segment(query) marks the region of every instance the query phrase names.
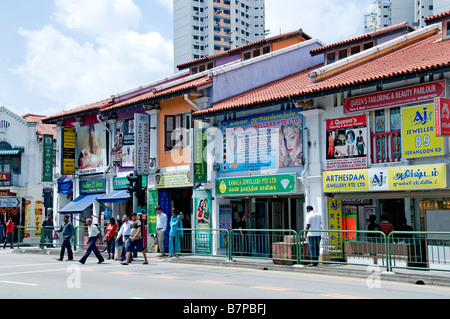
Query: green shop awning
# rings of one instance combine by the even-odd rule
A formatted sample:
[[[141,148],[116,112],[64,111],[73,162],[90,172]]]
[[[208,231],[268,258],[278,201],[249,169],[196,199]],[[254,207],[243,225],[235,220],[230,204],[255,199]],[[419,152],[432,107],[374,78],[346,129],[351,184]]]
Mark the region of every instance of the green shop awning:
[[[0,156],[16,156],[24,152],[24,149],[20,148],[21,149],[14,149],[0,150]]]

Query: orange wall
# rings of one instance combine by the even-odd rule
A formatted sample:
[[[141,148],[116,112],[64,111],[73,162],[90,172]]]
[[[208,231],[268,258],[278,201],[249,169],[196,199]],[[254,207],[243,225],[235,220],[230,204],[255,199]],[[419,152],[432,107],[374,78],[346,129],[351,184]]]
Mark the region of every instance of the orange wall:
[[[160,124],[159,125],[158,144],[159,143],[158,149],[159,157],[159,167],[170,167],[175,166],[186,165],[190,163],[190,159],[191,154],[189,149],[175,149],[171,151],[166,152],[164,149],[164,119],[165,115],[174,115],[183,113],[195,110],[189,103],[184,100],[184,96],[183,95],[171,99],[165,100],[159,102],[161,110],[159,114],[158,120]],[[192,100],[194,99],[191,96],[188,97]]]
[[[278,42],[272,44],[272,51],[276,51],[292,45],[294,45],[306,41],[301,37],[297,37],[293,38]]]

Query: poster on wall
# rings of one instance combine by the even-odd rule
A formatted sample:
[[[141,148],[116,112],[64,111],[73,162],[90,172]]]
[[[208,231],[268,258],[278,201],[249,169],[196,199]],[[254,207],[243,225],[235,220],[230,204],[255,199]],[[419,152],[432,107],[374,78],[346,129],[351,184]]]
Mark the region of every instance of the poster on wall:
[[[291,167],[303,165],[302,121],[302,117],[297,110],[286,110],[282,111],[256,115],[222,122],[222,132],[224,136],[223,163],[220,168],[223,172],[268,168]]]
[[[212,254],[212,233],[206,229],[211,229],[212,221],[211,219],[212,215],[211,207],[212,208],[211,194],[211,190],[194,190],[194,207],[195,221],[194,226],[196,230],[195,233],[195,252],[201,254]]]
[[[120,167],[133,167],[134,165],[135,148],[134,145],[134,119],[130,120],[122,121],[118,122],[116,126],[116,133],[114,139],[114,145],[111,151],[112,159],[114,165]]]
[[[402,109],[402,148],[404,158],[413,158],[433,156],[443,155],[445,154],[443,137],[436,136],[435,131],[435,125],[434,104],[429,104],[425,105],[412,107]]]
[[[63,150],[62,154],[61,173],[63,175],[75,175],[75,161],[76,155],[75,157],[76,141],[76,133],[75,129],[69,128],[64,128],[62,137],[63,141]]]
[[[368,148],[367,144],[368,138],[367,119],[367,115],[362,115],[343,118],[326,120],[326,170],[334,170],[358,168],[367,168],[367,154]]]
[[[81,127],[77,130],[77,156],[76,158],[78,166],[78,171],[79,175],[98,173],[104,172],[107,167],[107,154],[106,131],[104,127],[100,124],[92,124],[92,125]]]

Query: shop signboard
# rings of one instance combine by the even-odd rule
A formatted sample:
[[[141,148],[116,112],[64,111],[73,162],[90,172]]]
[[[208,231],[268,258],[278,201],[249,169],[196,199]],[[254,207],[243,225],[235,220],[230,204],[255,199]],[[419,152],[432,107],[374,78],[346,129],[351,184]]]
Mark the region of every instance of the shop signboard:
[[[146,176],[150,174],[150,128],[149,115],[145,114],[135,113],[134,119],[135,125],[135,169],[138,175],[146,175]]]
[[[396,167],[384,167],[358,170],[348,171],[324,172],[323,180],[324,192],[331,193],[343,192],[380,191],[428,190],[435,189],[444,189],[448,187],[447,178],[447,169],[446,164],[432,164],[430,165],[400,166]]]
[[[104,178],[100,178],[98,179],[80,180],[79,183],[80,194],[86,195],[87,194],[94,194],[105,193],[106,191],[106,179]]]
[[[0,182],[6,182],[11,180],[11,174],[9,173],[0,173]]]
[[[105,127],[101,124],[94,124],[85,126],[78,128],[76,142],[77,140],[77,157],[76,157],[78,168],[78,174],[82,175],[100,173],[104,172],[108,166],[107,159],[107,151],[106,132]]]
[[[334,170],[358,168],[367,168],[367,149],[368,151],[367,142],[368,138],[367,115],[361,115],[349,117],[326,120],[326,127],[327,131],[326,138],[326,170]]]
[[[444,98],[435,98],[435,136],[450,136],[450,99]]]
[[[193,158],[194,180],[195,183],[207,183],[207,164],[205,151],[207,146],[206,133],[206,129],[194,129],[194,149]]]
[[[302,122],[302,117],[297,110],[285,110],[283,111],[261,114],[222,122],[222,132],[224,137],[223,152],[223,163],[220,170],[224,172],[270,168],[301,166],[303,165]]]
[[[156,236],[157,232],[156,227],[157,217],[156,208],[158,205],[158,190],[154,189],[148,189],[147,192],[147,201],[148,223],[148,233],[151,238],[149,242],[150,242],[150,250],[156,252],[157,249],[156,244]]]
[[[446,80],[440,80],[438,81],[412,86],[389,90],[361,96],[352,97],[344,100],[344,113],[361,112],[377,109],[420,102],[428,100],[432,100],[437,97],[446,97]]]
[[[172,172],[159,173],[155,174],[155,188],[165,188],[186,187],[192,187],[193,185],[191,179],[191,175],[190,171],[176,171]]]
[[[436,136],[435,131],[435,127],[434,104],[427,104],[427,105],[405,108],[402,109],[402,142],[403,158],[413,158],[434,156],[443,155],[445,154],[443,137]]]
[[[120,121],[116,123],[116,132],[114,141],[114,145],[111,151],[111,155],[112,161],[115,166],[124,167],[134,167],[135,148],[134,141],[134,129],[135,123],[133,118],[128,120]]]
[[[329,236],[330,252],[330,259],[342,258],[343,254],[343,233],[339,231],[343,230],[343,219],[342,204],[340,200],[335,200],[328,196],[328,227],[330,231],[328,235]]]
[[[113,189],[115,190],[126,189],[130,186],[128,186],[128,181],[127,177],[115,177],[113,180]],[[146,187],[147,185],[147,180],[146,176],[141,176],[142,180],[142,187]]]
[[[53,136],[51,135],[43,135],[43,172],[42,181],[45,182],[49,182],[53,181]]]
[[[243,195],[266,194],[290,194],[296,192],[296,173],[291,174],[266,175],[262,176],[239,177],[233,178],[224,178],[216,180],[216,192],[220,195]]]
[[[63,142],[62,162],[61,169],[61,175],[75,175],[75,161],[76,137],[76,133],[75,129],[71,128],[64,128],[63,131],[63,138],[62,136]]]

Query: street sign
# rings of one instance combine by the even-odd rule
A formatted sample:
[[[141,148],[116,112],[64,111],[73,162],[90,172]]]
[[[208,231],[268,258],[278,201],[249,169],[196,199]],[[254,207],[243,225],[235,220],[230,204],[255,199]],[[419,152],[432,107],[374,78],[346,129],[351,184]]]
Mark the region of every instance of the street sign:
[[[21,205],[21,199],[18,197],[0,197],[0,207],[20,207]]]

